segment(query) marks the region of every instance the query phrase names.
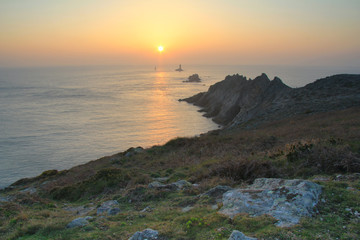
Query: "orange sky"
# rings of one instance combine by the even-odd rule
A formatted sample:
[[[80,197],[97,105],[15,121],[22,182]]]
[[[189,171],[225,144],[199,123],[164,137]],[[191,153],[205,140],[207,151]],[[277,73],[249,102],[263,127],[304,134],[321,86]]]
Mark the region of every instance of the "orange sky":
[[[166,64],[184,63],[191,64],[288,64],[347,65],[360,66],[360,0],[319,0],[315,1],[305,0],[300,1],[278,0],[226,0],[173,1],[157,0],[152,1],[138,0],[124,1],[66,0],[58,1],[36,0],[2,0],[0,4],[0,66],[82,65],[93,64],[154,64],[159,59],[158,45],[163,45],[165,49],[161,55],[162,61]]]

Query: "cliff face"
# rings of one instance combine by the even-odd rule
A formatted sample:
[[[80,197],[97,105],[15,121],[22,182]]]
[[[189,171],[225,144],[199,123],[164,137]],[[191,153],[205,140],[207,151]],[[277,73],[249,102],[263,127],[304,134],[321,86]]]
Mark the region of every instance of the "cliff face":
[[[222,81],[213,85],[209,88],[208,92],[201,93],[183,100],[203,108],[201,111],[205,112],[204,116],[213,118],[214,122],[227,126],[233,126],[246,124],[248,127],[256,125],[269,120],[274,120],[289,117],[298,114],[321,112],[344,109],[350,107],[360,105],[360,75],[351,75],[347,74],[337,75],[318,80],[301,88],[294,89],[287,86],[276,76],[271,82],[265,73],[253,80],[247,80],[246,77],[239,75],[228,76]]]

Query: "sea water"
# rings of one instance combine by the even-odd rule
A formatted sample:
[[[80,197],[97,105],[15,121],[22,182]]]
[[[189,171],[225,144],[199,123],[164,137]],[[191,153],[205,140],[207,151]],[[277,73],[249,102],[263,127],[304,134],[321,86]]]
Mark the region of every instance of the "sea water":
[[[207,91],[210,85],[222,80],[228,75],[239,73],[253,79],[265,71],[271,79],[277,75],[290,87],[300,87],[319,78],[338,73],[356,71],[349,69],[259,66],[183,66],[184,72],[173,71],[178,66],[158,66],[156,72],[153,66],[123,66],[27,68],[12,68],[0,69],[0,189],[21,178],[36,176],[46,170],[53,169],[62,170],[137,146],[147,147],[162,144],[175,137],[187,137],[197,135],[220,127],[208,119],[203,117],[198,108],[185,102],[179,102],[178,99],[189,97],[199,92]],[[188,76],[198,73],[203,82],[197,83],[184,83]]]

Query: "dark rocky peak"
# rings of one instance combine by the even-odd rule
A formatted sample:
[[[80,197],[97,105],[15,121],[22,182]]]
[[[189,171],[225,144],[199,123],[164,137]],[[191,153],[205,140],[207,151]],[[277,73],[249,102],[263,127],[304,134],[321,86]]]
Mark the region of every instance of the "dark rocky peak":
[[[247,80],[247,78],[242,75],[236,74],[232,75],[227,75],[225,78],[225,80],[238,80],[236,81],[241,80]]]
[[[269,85],[270,84],[270,80],[266,74],[265,73],[261,73],[263,74],[257,77],[253,80],[249,81],[252,88],[260,88],[265,90]]]
[[[266,74],[264,73],[263,72],[260,76],[256,77],[253,81],[265,81],[270,82],[270,80]]]
[[[274,79],[270,82],[270,86],[269,86],[270,88],[285,89],[291,89],[291,87],[290,87],[283,83],[283,82],[280,78],[276,77],[274,77]]]
[[[259,87],[263,89],[264,89],[270,84],[270,80],[267,75],[264,72],[263,74],[259,76],[252,80],[250,79],[248,80],[245,76],[237,74],[231,75],[226,76],[224,80],[213,85],[209,88],[209,92],[211,92],[217,89],[222,89],[233,90],[243,88],[254,88]]]
[[[274,84],[284,84],[285,85],[279,77],[275,76],[273,80],[271,82]]]
[[[233,74],[235,75],[230,75],[226,76],[224,80],[220,82],[216,83],[210,87],[208,92],[212,92],[216,90],[216,89],[220,89],[229,88],[229,89],[233,88],[237,88],[237,86],[242,86],[240,85],[246,84],[247,80],[246,77],[243,76],[238,74]]]
[[[266,74],[264,73],[262,73],[262,74],[254,79],[253,82],[258,84],[260,83],[264,84],[268,84],[270,81],[270,80]]]

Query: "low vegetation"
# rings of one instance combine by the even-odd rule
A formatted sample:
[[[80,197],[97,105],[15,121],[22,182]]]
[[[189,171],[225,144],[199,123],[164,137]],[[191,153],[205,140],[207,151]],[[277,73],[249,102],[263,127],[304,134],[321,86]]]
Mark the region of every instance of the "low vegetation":
[[[261,239],[360,239],[360,178],[359,174],[360,170],[360,108],[353,108],[347,110],[298,116],[293,118],[267,124],[252,130],[240,129],[218,130],[198,137],[173,139],[162,146],[156,146],[140,151],[131,150],[98,160],[64,171],[49,170],[34,178],[20,180],[1,192],[2,197],[9,200],[0,201],[0,239],[128,239],[134,232],[149,228],[158,230],[162,239],[227,239],[235,228],[247,235]],[[199,197],[201,193],[218,185],[227,185],[233,187],[245,186],[258,177],[302,178],[314,181],[322,185],[324,190],[315,216],[311,218],[304,218],[300,224],[290,228],[280,228],[275,226],[276,219],[269,216],[252,217],[246,214],[239,214],[233,220],[217,212],[221,205],[206,197]],[[148,184],[159,178],[168,183],[184,179],[199,186],[178,191],[169,191],[165,189],[148,188]],[[96,209],[105,200],[118,200],[121,211],[117,215],[97,218]],[[72,220],[78,217],[77,212],[69,210],[79,208],[89,209],[86,215],[95,217],[86,227],[67,229],[66,225]]]

